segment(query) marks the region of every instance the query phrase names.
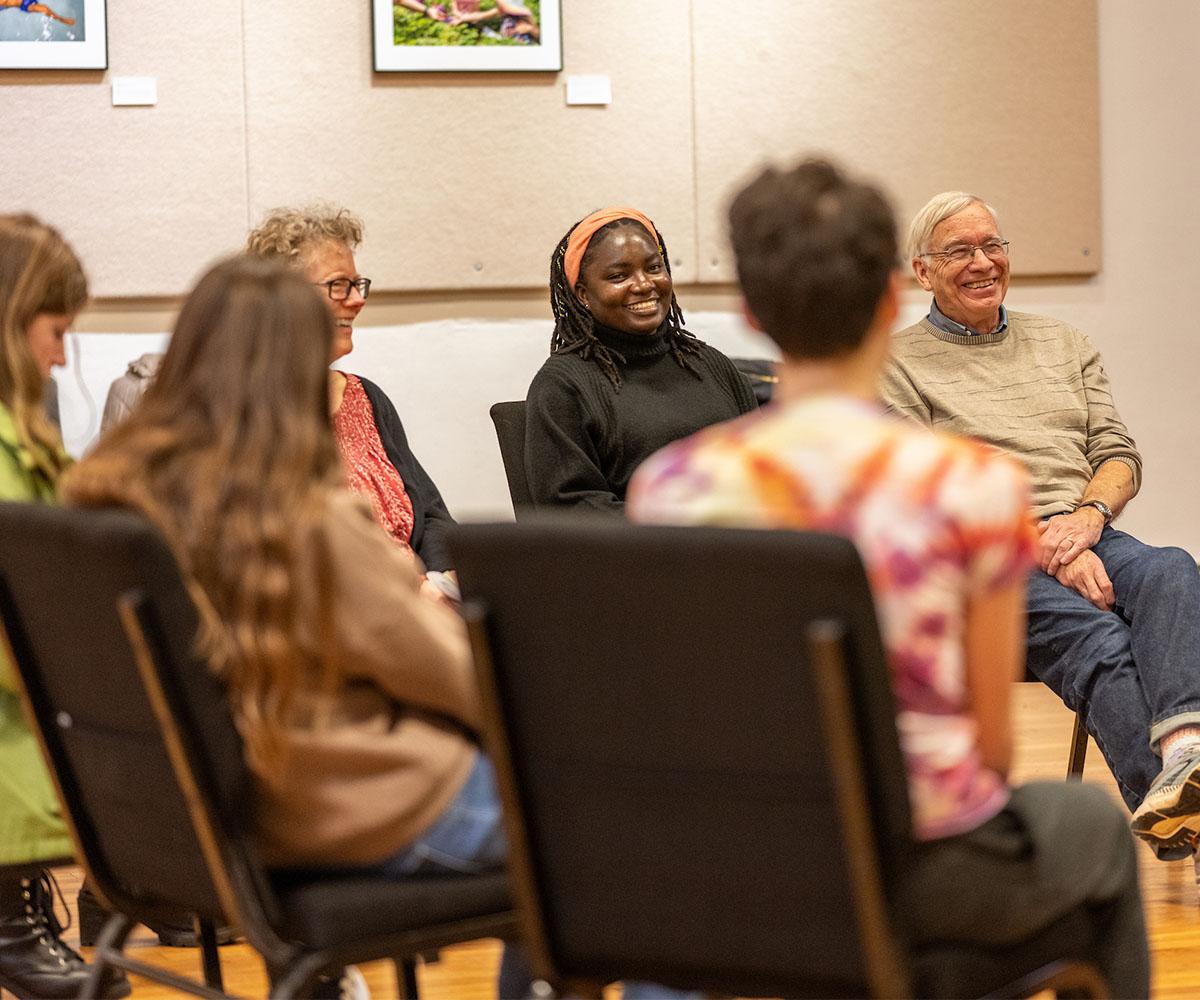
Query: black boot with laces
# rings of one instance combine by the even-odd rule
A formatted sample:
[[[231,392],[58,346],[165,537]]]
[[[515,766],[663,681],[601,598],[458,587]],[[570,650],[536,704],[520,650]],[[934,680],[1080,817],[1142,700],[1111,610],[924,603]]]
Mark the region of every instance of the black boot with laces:
[[[65,929],[58,919],[54,907],[56,885],[47,871],[43,871],[37,878],[0,881],[0,987],[22,998],[56,1000],[78,996],[87,980],[91,969],[81,956],[62,941],[61,936]],[[122,998],[129,995],[131,987],[123,972],[112,969],[99,996],[106,998]]]

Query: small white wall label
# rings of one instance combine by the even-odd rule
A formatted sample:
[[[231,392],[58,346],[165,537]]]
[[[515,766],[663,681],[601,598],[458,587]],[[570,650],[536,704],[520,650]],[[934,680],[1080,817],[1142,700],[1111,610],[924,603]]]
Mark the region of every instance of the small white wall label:
[[[117,106],[151,106],[157,104],[157,77],[131,77],[114,77],[112,84],[112,105]]]
[[[566,88],[566,104],[571,105],[608,105],[612,103],[611,78],[607,75],[572,75],[567,77]]]

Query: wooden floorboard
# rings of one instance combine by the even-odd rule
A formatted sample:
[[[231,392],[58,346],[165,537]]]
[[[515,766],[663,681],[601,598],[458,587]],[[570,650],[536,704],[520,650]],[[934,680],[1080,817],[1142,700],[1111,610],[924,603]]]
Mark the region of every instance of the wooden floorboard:
[[[1162,1000],[1192,1000],[1200,996],[1200,910],[1195,871],[1191,862],[1159,863],[1148,849],[1139,845],[1142,882],[1153,961],[1153,995]],[[1073,718],[1047,689],[1037,684],[1019,684],[1014,691],[1017,744],[1014,780],[1061,779],[1065,772]],[[446,949],[440,962],[420,970],[422,1000],[495,1000],[495,979],[501,950],[497,941],[481,941]],[[261,962],[246,945],[234,945],[221,948],[226,987],[240,997],[265,997],[266,981]],[[130,949],[137,957],[191,976],[199,976],[198,951],[159,947],[155,936],[140,928]],[[374,998],[397,997],[396,982],[390,963],[374,963],[362,968]],[[1085,779],[1103,786],[1119,801],[1114,783],[1093,743],[1089,748]],[[135,980],[135,1000],[156,1000],[179,995],[153,983]],[[76,869],[58,873],[72,910],[79,879]],[[1087,850],[1087,831],[1080,831],[1079,850]],[[74,928],[66,934],[68,941],[78,940]]]

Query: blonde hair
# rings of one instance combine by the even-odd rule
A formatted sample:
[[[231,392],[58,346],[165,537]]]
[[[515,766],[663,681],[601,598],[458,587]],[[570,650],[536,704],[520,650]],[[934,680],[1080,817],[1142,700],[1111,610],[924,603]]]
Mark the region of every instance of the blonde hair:
[[[909,260],[915,259],[927,251],[933,231],[940,223],[973,205],[978,204],[988,211],[998,229],[999,221],[996,211],[978,196],[962,191],[947,191],[934,196],[915,215],[909,228],[906,250]]]
[[[202,619],[201,649],[228,685],[252,762],[269,771],[280,759],[280,735],[291,717],[297,691],[335,686],[332,657],[322,656],[332,626],[321,618],[329,609],[328,554],[322,550],[320,530],[330,495],[343,481],[328,411],[327,361],[333,337],[332,318],[316,292],[291,268],[279,262],[239,256],[210,269],[185,301],[157,376],[132,416],[102,439],[96,449],[63,477],[61,493],[66,501],[86,506],[125,506],[141,511],[156,525],[171,546],[192,588]],[[300,618],[293,575],[300,551],[315,567],[319,614],[314,643]]]
[[[32,454],[37,468],[53,482],[67,465],[59,432],[46,415],[43,405],[45,382],[33,356],[28,339],[29,326],[40,313],[75,315],[88,298],[87,282],[79,259],[58,231],[28,214],[0,215],[0,401],[11,411],[20,443]]]
[[[311,249],[324,242],[340,242],[353,251],[361,244],[363,237],[363,222],[347,209],[319,204],[298,209],[280,208],[272,210],[248,236],[244,252],[254,256],[284,260],[293,266],[303,263],[302,258]]]

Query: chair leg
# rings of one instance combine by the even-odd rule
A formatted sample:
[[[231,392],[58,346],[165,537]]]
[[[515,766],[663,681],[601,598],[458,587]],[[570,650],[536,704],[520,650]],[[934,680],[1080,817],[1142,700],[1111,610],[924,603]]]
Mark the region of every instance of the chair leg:
[[[1081,715],[1077,712],[1075,716],[1074,725],[1071,741],[1067,779],[1082,780],[1089,737]]]
[[[124,914],[114,913],[106,922],[96,942],[92,970],[79,995],[83,998],[95,998],[99,996],[110,968],[109,955],[113,953],[120,954],[134,926],[133,921]]]
[[[268,969],[270,984],[270,997],[274,1000],[293,1000],[298,997],[311,996],[314,986],[326,963],[321,955],[310,954],[305,956],[301,956],[283,968]]]
[[[394,961],[401,1000],[419,1000],[419,989],[416,968],[417,958],[413,956],[407,956],[402,959],[398,959]]]
[[[220,992],[224,992],[222,969],[217,937],[216,926],[212,920],[200,918],[195,919],[197,941],[200,945],[204,980],[206,985]]]

